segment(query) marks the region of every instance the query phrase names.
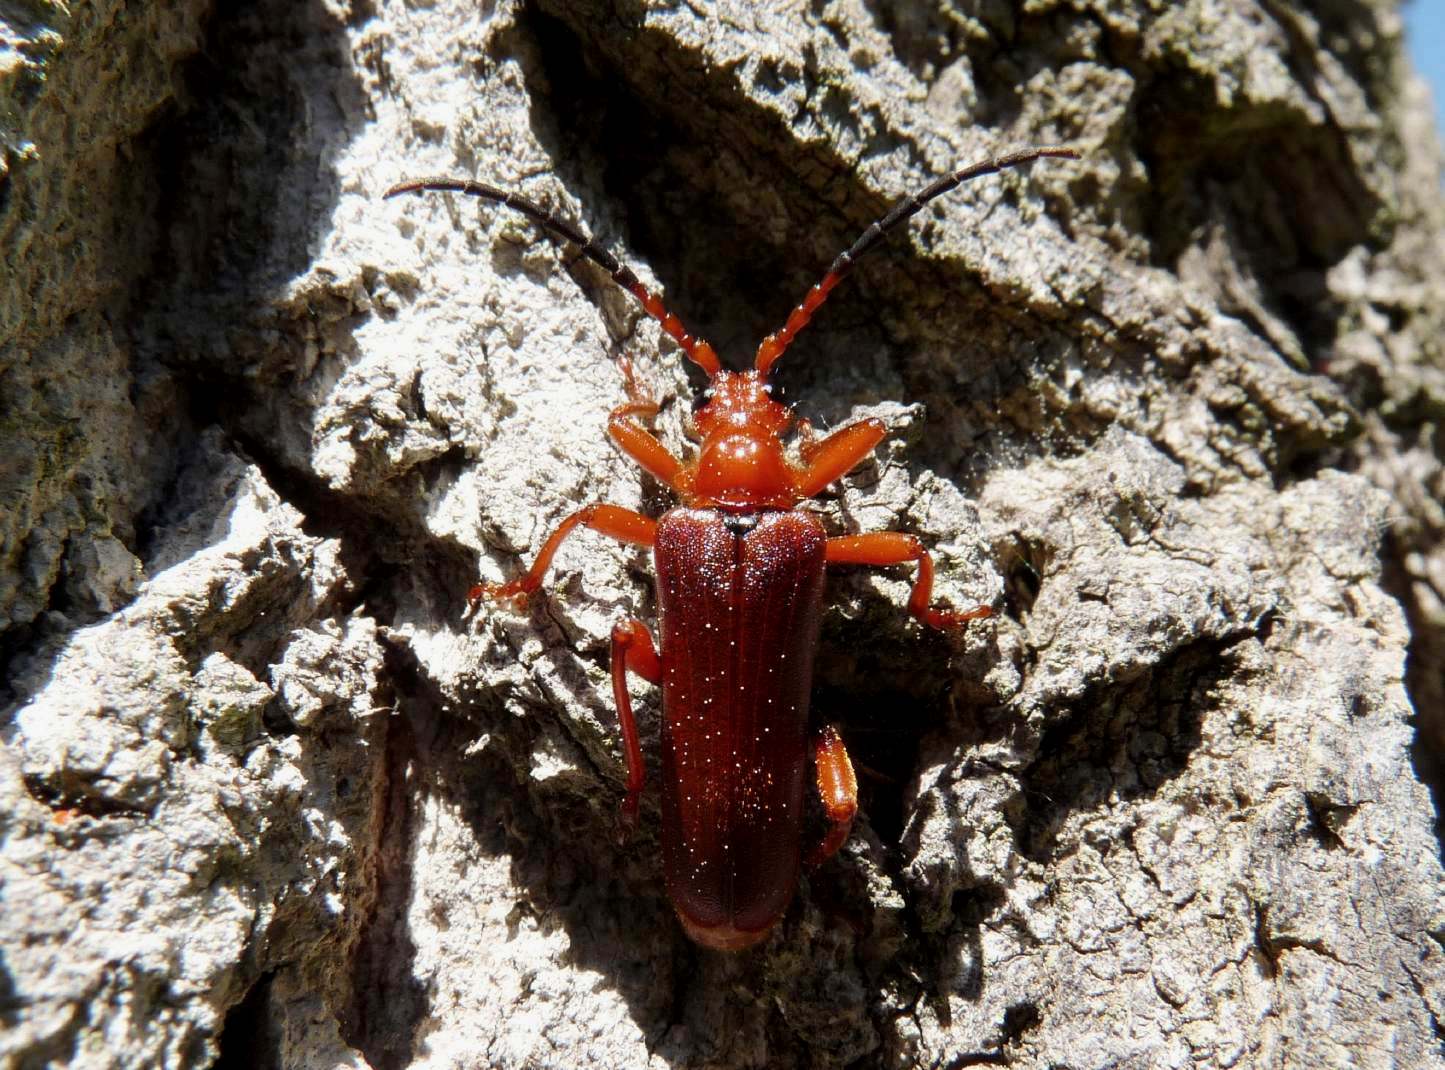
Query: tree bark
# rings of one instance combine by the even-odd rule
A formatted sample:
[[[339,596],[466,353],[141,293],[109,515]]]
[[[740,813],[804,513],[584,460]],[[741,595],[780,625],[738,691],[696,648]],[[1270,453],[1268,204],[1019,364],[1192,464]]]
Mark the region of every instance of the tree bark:
[[[1386,0],[1071,0],[673,5],[618,1],[33,3],[3,8],[0,377],[5,433],[0,589],[6,691],[0,757],[0,1066],[558,1067],[1425,1066],[1440,1058],[1445,1004],[1441,866],[1430,793],[1445,753],[1445,282],[1445,201],[1428,97],[1403,60],[1398,13]],[[999,610],[958,637],[920,631],[903,613],[907,570],[832,577],[814,700],[864,769],[863,812],[843,853],[809,875],[783,923],[758,950],[725,956],[689,944],[663,896],[653,796],[630,844],[613,838],[623,773],[606,657],[613,622],[654,613],[648,555],[579,534],[527,611],[465,610],[471,583],[513,576],[562,517],[592,499],[657,513],[669,497],[607,443],[606,412],[624,400],[622,359],[664,404],[659,433],[677,450],[698,375],[608,275],[513,212],[460,197],[377,199],[392,182],[437,172],[475,176],[550,205],[619,254],[736,368],[870,221],[941,173],[1009,148],[1054,143],[1083,154],[972,183],[936,202],[857,267],[778,367],[785,399],[821,427],[876,415],[893,437],[818,507],[831,531],[910,530],[934,548],[942,600]],[[637,688],[654,783],[657,697]]]

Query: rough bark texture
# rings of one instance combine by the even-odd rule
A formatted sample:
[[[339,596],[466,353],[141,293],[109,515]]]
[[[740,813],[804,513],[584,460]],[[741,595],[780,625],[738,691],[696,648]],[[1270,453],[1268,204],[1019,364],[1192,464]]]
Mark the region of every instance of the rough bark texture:
[[[55,3],[1,4],[4,153],[0,185],[0,608],[6,687],[0,758],[0,1065],[7,1067],[886,1067],[1427,1066],[1441,1059],[1445,912],[1428,781],[1445,749],[1444,206],[1428,102],[1401,59],[1399,19],[1386,0],[986,0],[791,4],[300,0]],[[683,938],[661,894],[654,803],[628,846],[611,837],[622,773],[605,660],[611,623],[653,607],[645,555],[579,535],[529,612],[462,615],[471,582],[513,574],[560,518],[587,498],[654,510],[666,499],[605,441],[624,353],[667,405],[661,431],[677,447],[691,386],[676,350],[601,273],[518,217],[459,197],[379,203],[375,194],[403,176],[456,171],[518,188],[580,222],[657,284],[675,311],[738,364],[866,222],[935,175],[1006,146],[1073,144],[1086,158],[982,181],[939,202],[857,270],[785,359],[780,384],[820,424],[874,413],[898,434],[821,507],[832,530],[915,530],[937,549],[942,597],[1001,611],[960,638],[923,633],[901,614],[905,571],[835,578],[814,699],[869,770],[859,828],[841,856],[814,873],[768,943],[736,957],[700,952]],[[656,742],[655,697],[641,695],[644,736]]]

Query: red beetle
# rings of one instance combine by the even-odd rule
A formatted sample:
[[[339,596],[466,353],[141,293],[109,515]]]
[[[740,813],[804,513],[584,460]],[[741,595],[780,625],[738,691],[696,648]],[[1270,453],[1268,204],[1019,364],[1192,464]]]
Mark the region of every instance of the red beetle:
[[[579,525],[654,550],[660,620],[660,652],[640,620],[619,621],[612,633],[611,670],[627,765],[624,820],[634,822],[646,773],[626,679],[629,671],[663,688],[662,761],[663,866],[669,895],[686,933],[701,945],[724,950],[744,949],[764,938],[791,902],[799,877],[804,780],[810,743],[829,829],[805,859],[812,866],[831,856],[845,842],[856,812],[856,781],[844,744],[832,728],[808,729],[812,670],[827,564],[883,566],[918,563],[907,610],[931,628],[949,628],[992,614],[987,605],[960,612],[931,606],[932,559],[916,536],[892,532],[830,537],[814,513],[796,508],[847,473],[872,452],[887,432],[881,421],[865,418],[818,441],[806,420],[796,420],[800,465],[788,457],[781,436],[796,424],[792,410],[770,398],[769,373],[777,360],[861,254],[933,199],[969,179],[1045,157],[1078,158],[1071,149],[1038,148],[998,157],[945,176],[898,204],[838,257],[781,328],[761,343],[751,371],[725,371],[710,344],[691,335],[626,266],[572,225],[519,195],[468,179],[428,178],[395,185],[384,196],[423,191],[460,192],[505,204],[573,243],[629,290],[711,380],[693,422],[701,444],[691,461],[680,460],[638,421],[658,412],[628,375],[630,402],[612,412],[608,432],[624,453],[676,493],[683,503],[656,520],[610,504],[592,503],[563,520],[522,578],[473,588],[471,599],[523,601],[538,589],[560,544]]]

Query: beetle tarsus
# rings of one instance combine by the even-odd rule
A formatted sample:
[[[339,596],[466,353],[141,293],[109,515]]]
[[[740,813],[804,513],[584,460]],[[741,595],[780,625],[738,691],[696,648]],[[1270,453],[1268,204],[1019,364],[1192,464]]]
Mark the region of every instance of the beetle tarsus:
[[[484,601],[506,604],[514,610],[520,610],[525,608],[533,591],[524,578],[503,583],[484,583],[476,585],[470,590],[468,597],[469,604],[474,608]]]
[[[652,419],[660,410],[660,405],[637,374],[630,358],[624,354],[617,359],[624,376],[625,390],[628,399],[628,403],[613,410],[610,417],[640,417],[644,419]]]
[[[960,628],[971,621],[988,618],[994,616],[994,610],[989,605],[980,605],[966,611],[935,607],[927,609],[921,619],[927,626],[940,630],[951,630]]]

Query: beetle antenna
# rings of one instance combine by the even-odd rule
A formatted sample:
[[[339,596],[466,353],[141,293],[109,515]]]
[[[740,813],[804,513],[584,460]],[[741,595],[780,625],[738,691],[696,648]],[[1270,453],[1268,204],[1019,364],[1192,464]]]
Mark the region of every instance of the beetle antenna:
[[[607,271],[613,280],[634,295],[648,314],[660,323],[663,330],[674,339],[688,357],[712,378],[720,372],[721,365],[712,345],[688,332],[681,322],[663,306],[662,301],[644,286],[633,271],[576,226],[521,195],[470,179],[439,177],[430,177],[400,183],[389,188],[383,195],[383,199],[410,192],[457,192],[497,202],[520,212],[544,228],[578,246],[581,254]]]
[[[897,202],[886,215],[869,226],[851,246],[837,257],[819,283],[812,287],[804,299],[793,311],[782,328],[764,339],[757,352],[754,368],[765,377],[832,290],[851,270],[856,259],[878,244],[890,231],[913,216],[934,199],[954,189],[963,182],[1044,158],[1078,159],[1079,155],[1075,150],[1058,147],[1045,147],[1015,152],[974,164],[939,178],[919,192]]]

